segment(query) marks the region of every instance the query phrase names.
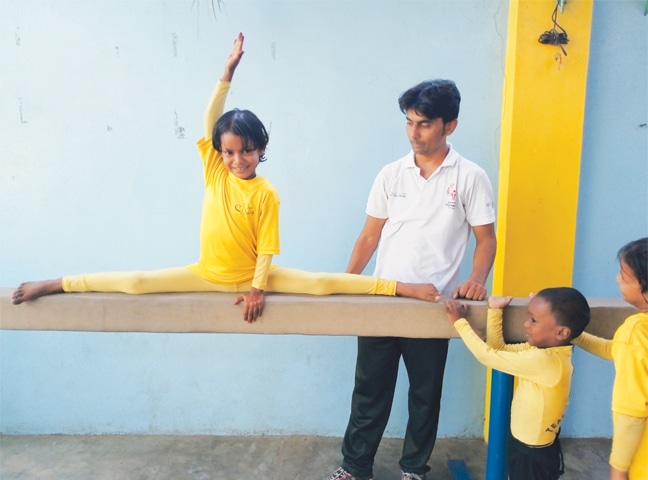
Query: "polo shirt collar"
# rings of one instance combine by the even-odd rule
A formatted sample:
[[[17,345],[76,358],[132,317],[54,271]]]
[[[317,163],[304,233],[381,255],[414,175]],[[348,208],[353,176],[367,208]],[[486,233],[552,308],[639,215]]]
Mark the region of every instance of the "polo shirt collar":
[[[451,143],[447,142],[449,150],[444,160],[439,168],[455,166],[457,162],[459,157],[458,153],[454,149]],[[408,168],[419,168],[415,163],[414,158],[414,154],[412,150],[403,158],[404,167]]]

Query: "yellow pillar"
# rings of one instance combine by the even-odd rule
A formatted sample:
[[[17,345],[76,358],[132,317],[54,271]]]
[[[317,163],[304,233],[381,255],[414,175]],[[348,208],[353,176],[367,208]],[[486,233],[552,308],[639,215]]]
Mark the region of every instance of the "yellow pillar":
[[[571,285],[573,264],[582,138],[593,0],[567,0],[563,13],[558,12],[557,21],[567,31],[569,43],[563,46],[567,55],[557,46],[538,43],[539,35],[553,27],[551,16],[557,0],[512,0],[510,4],[501,137],[497,232],[499,243],[493,278],[493,291],[504,295],[525,296],[544,287]]]
[[[552,13],[557,4],[555,0],[510,0],[500,152],[497,232],[498,250],[493,273],[493,293],[503,295],[526,296],[548,286],[571,286],[575,240],[582,139],[593,0],[566,0],[562,12],[558,11],[557,23],[567,31],[568,43],[563,45],[566,55],[559,46],[539,43],[538,39],[542,33],[553,28]],[[487,413],[491,396],[487,393]]]

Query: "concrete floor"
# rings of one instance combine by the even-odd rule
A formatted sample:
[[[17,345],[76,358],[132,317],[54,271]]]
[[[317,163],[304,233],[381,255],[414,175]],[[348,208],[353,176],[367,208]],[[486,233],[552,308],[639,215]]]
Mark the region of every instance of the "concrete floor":
[[[170,436],[124,436],[0,435],[0,479],[5,480],[183,480],[260,479],[321,480],[340,464],[341,438],[303,436],[263,437]],[[610,439],[563,439],[566,473],[560,480],[608,480],[607,459],[610,447]],[[453,480],[446,466],[448,458],[460,458],[466,462],[472,480],[484,480],[486,446],[480,439],[439,439],[429,464],[431,468],[428,480]],[[398,462],[402,441],[398,439],[384,439],[376,458],[375,475],[377,480],[400,480]]]

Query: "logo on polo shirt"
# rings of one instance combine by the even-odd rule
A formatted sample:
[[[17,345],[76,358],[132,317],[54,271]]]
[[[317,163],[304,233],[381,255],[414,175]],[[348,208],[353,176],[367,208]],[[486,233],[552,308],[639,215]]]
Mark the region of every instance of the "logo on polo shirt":
[[[447,187],[446,192],[447,196],[454,202],[456,199],[457,194],[457,190],[455,184],[453,183]]]
[[[447,201],[445,205],[446,207],[454,209],[456,205],[456,201],[457,193],[456,185],[453,183],[448,186],[446,190],[446,194],[449,200]]]
[[[390,195],[390,197],[395,198],[406,198],[406,194],[401,192],[391,192]]]

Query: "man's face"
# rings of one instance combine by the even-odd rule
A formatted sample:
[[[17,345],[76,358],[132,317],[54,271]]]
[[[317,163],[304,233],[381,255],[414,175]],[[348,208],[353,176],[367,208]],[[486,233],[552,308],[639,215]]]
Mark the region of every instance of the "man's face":
[[[414,154],[424,156],[432,155],[446,148],[446,136],[453,132],[456,123],[456,119],[444,125],[442,118],[430,119],[417,113],[413,108],[406,112],[406,132],[411,144]]]

